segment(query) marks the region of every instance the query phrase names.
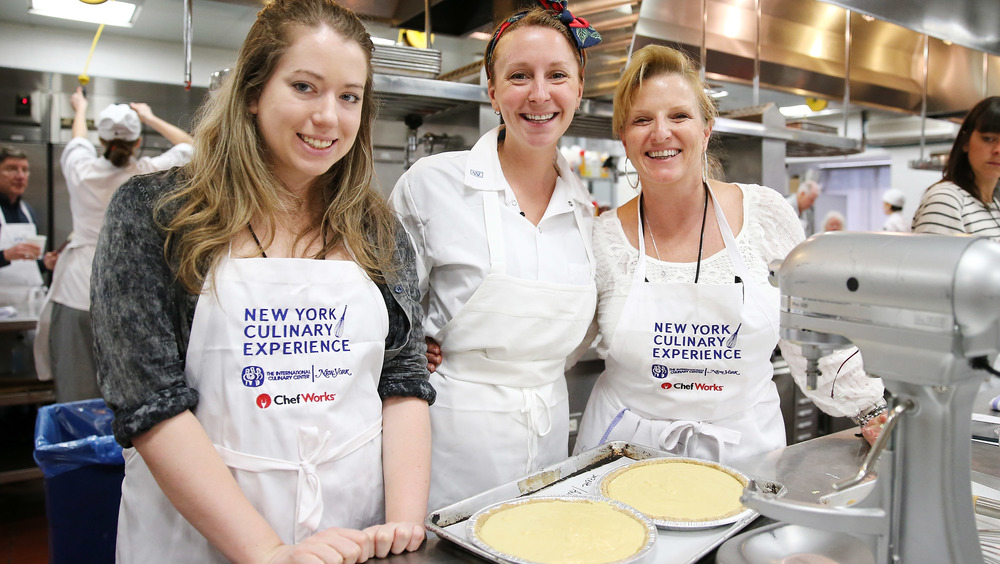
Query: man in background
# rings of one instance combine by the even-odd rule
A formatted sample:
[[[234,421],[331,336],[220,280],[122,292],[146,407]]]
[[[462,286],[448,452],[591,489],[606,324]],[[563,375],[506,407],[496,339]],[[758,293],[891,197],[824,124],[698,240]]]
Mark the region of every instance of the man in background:
[[[796,212],[799,218],[806,236],[808,237],[814,233],[814,211],[812,207],[821,191],[820,185],[816,182],[811,180],[807,180],[801,184],[795,192],[787,196],[786,199]]]
[[[58,257],[57,253],[46,253],[37,240],[38,232],[35,212],[23,198],[30,174],[29,162],[25,153],[12,147],[0,146],[0,215],[0,300],[0,306],[24,304],[28,301],[34,291],[43,286],[42,274],[53,269]]]

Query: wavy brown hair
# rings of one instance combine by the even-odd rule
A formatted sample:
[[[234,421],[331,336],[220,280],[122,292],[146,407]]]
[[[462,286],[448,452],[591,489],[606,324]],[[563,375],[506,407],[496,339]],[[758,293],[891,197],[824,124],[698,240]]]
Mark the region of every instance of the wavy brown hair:
[[[321,189],[325,208],[298,237],[297,241],[310,233],[322,233],[325,246],[314,258],[322,258],[342,244],[349,248],[358,264],[376,281],[383,282],[385,273],[393,272],[392,257],[395,245],[396,220],[382,196],[374,188],[372,132],[376,111],[370,60],[374,46],[363,24],[354,13],[330,0],[275,0],[260,11],[243,44],[234,69],[200,112],[194,135],[194,150],[191,162],[183,168],[185,180],[157,203],[157,217],[167,234],[164,252],[184,289],[199,294],[220,258],[228,252],[230,241],[258,215],[268,222],[268,233],[274,233],[277,219],[286,210],[279,196],[286,190],[268,164],[267,152],[248,106],[257,99],[293,39],[293,31],[302,27],[314,29],[324,26],[359,44],[368,59],[367,76],[362,101],[361,120],[355,143],[346,155],[315,181],[314,188]],[[336,57],[336,53],[319,53],[315,55]],[[262,246],[270,245],[270,234]]]

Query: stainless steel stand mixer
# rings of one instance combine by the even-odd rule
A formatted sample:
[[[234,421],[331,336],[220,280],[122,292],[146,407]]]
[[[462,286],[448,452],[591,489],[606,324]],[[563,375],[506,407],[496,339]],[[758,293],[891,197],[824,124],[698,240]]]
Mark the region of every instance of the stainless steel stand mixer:
[[[784,261],[772,264],[771,281],[781,289],[781,337],[803,345],[813,370],[818,357],[849,342],[859,347],[868,374],[881,377],[892,396],[890,417],[856,477],[835,486],[840,490],[855,486],[877,473],[875,488],[864,500],[848,508],[785,500],[757,489],[753,483],[744,491],[743,502],[770,518],[822,530],[849,533],[867,540],[877,563],[982,563],[971,492],[971,413],[975,396],[987,373],[980,368],[1000,347],[1000,244],[975,237],[838,232],[812,237],[795,248]]]

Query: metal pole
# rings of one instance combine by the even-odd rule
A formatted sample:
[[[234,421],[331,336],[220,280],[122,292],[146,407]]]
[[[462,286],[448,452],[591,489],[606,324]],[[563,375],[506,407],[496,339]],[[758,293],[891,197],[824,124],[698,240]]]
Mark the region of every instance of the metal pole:
[[[843,122],[843,131],[842,135],[846,138],[848,130],[849,107],[850,101],[850,77],[852,36],[851,23],[852,10],[846,10],[845,21],[845,74],[844,95],[842,104],[844,113]]]
[[[761,0],[755,0],[754,4],[755,8],[755,56],[754,65],[753,88],[753,105],[758,107],[759,103],[760,71],[761,49],[761,20],[762,16],[761,7]]]
[[[920,161],[924,161],[925,145],[925,137],[927,113],[927,96],[928,86],[929,64],[929,36],[924,33],[923,60],[923,85],[922,92],[921,115],[920,157]]]
[[[431,7],[430,0],[425,0],[425,47],[428,49],[432,48],[432,37],[431,14]]]
[[[707,26],[708,0],[702,0],[702,27],[701,48],[700,55],[701,59],[700,72],[700,80],[704,83],[706,79],[707,65]]]
[[[193,37],[192,28],[192,12],[193,0],[185,0],[184,6],[183,27],[183,37],[185,61],[184,80],[185,89],[190,91],[192,80],[192,41]]]

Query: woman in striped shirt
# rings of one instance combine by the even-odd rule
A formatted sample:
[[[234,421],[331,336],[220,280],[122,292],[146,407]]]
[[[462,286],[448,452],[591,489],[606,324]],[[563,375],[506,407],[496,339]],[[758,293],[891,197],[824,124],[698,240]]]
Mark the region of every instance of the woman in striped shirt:
[[[1000,174],[1000,97],[992,96],[981,101],[969,112],[960,129],[949,156],[942,180],[931,186],[924,194],[912,224],[914,232],[946,234],[975,234],[989,237],[1000,242],[1000,203],[996,190]]]

